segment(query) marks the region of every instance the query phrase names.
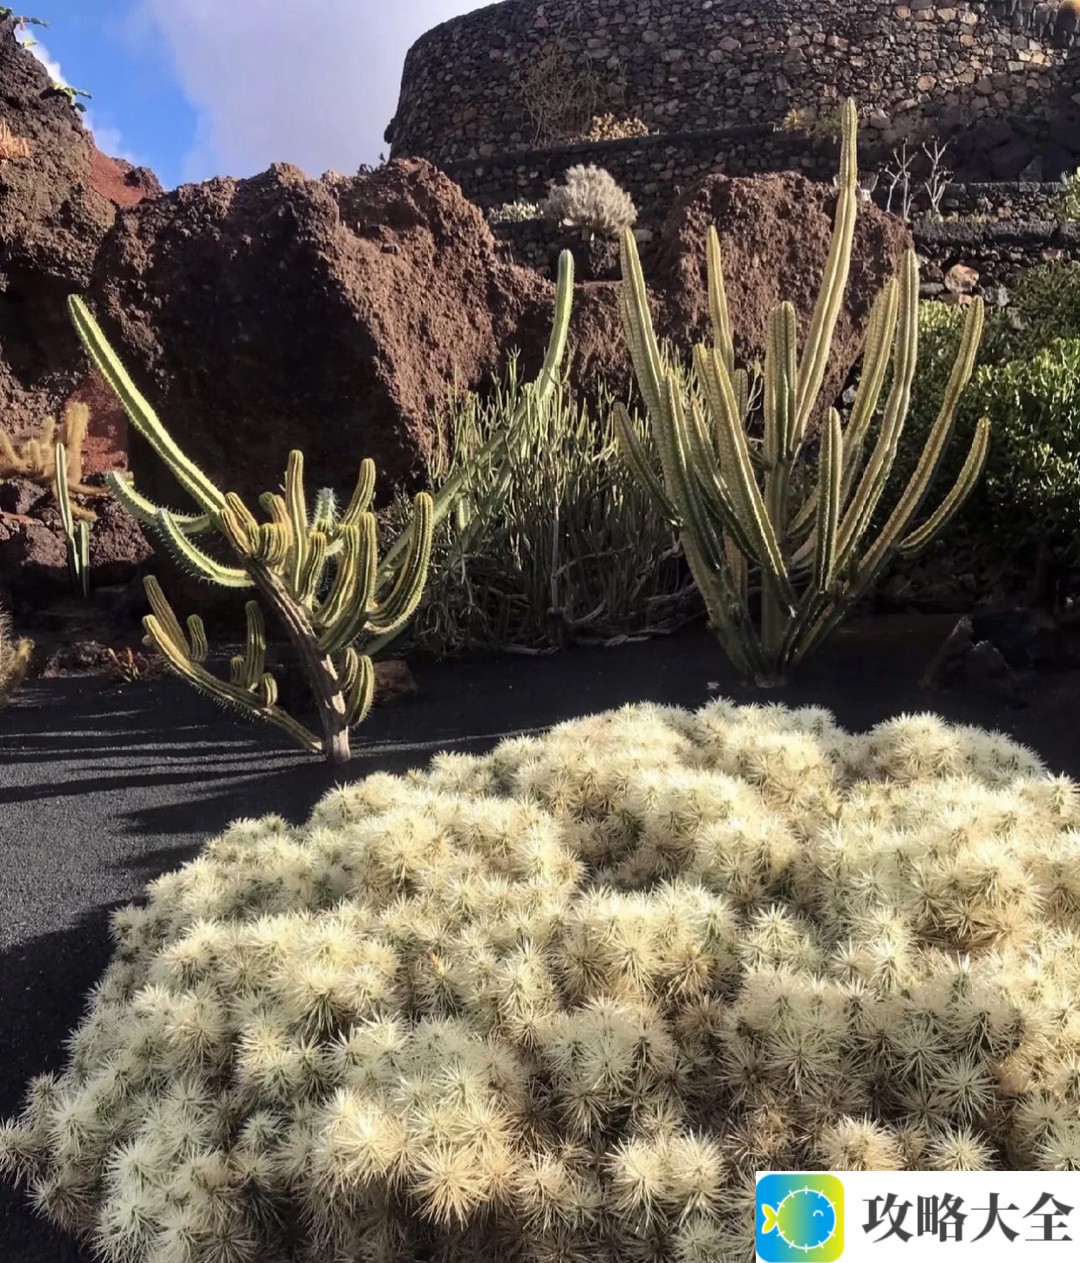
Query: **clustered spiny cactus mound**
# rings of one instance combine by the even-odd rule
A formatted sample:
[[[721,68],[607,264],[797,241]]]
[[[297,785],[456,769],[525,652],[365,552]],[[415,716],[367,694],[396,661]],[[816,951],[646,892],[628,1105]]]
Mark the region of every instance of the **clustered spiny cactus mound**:
[[[197,860],[151,884],[148,906],[115,913],[116,957],[93,995],[64,1074],[34,1080],[22,1116],[0,1130],[0,1162],[55,1222],[86,1234],[109,1263],[273,1263],[277,1260],[651,1260],[688,1263],[753,1257],[753,1173],[759,1168],[1078,1168],[1080,1152],[1080,794],[1006,738],[924,717],[903,717],[851,737],[822,710],[712,703],[695,713],[645,704],[564,724],[542,737],[505,740],[489,757],[444,754],[404,779],[380,773],[327,793],[303,827],[274,816],[235,822]]]
[[[549,223],[578,230],[608,238],[616,238],[636,222],[637,212],[630,195],[618,185],[609,172],[594,165],[577,165],[566,171],[563,184],[551,187],[542,207],[543,214]]]

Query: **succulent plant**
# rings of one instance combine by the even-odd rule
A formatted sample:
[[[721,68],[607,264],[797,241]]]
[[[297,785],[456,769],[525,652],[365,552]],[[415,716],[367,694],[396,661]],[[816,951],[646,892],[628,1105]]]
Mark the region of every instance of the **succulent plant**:
[[[542,207],[545,218],[553,224],[578,229],[605,237],[616,238],[635,223],[637,213],[630,195],[618,185],[609,172],[594,165],[576,165],[566,172],[563,184],[552,187]]]
[[[86,106],[76,98],[81,97],[92,100],[92,93],[59,81],[53,81],[43,95],[48,96],[58,95],[63,96],[71,107],[80,112],[85,112]]]
[[[107,497],[109,493],[105,488],[91,486],[82,482],[83,459],[82,450],[89,426],[90,410],[86,404],[70,400],[65,408],[61,425],[51,416],[44,418],[38,435],[26,438],[18,449],[9,435],[0,426],[0,478],[22,477],[57,491],[57,448],[63,445],[65,466],[63,476],[67,490],[85,497],[98,498]],[[88,522],[96,521],[96,514],[81,505],[70,503],[72,517]]]
[[[11,623],[10,616],[4,608],[0,607],[0,708],[6,705],[24,680],[30,664],[31,656],[34,646],[33,641],[23,637],[14,642],[11,637]]]
[[[67,451],[63,443],[57,442],[54,449],[55,474],[54,488],[61,515],[67,549],[69,572],[73,585],[79,589],[85,601],[89,595],[89,527],[85,516],[75,523],[75,508],[70,497]]]
[[[267,491],[258,502],[271,520],[260,523],[238,494],[223,492],[181,449],[134,383],[82,299],[73,294],[68,302],[71,319],[87,353],[119,398],[130,420],[202,510],[198,515],[181,515],[150,502],[114,470],[106,476],[109,487],[129,513],[152,528],[187,574],[233,589],[256,589],[279,618],[295,650],[315,704],[320,731],[315,733],[278,705],[278,681],[265,667],[266,639],[264,616],[257,600],[246,601],[246,652],[232,658],[227,682],[206,668],[209,647],[201,617],[189,614],[185,631],[154,576],[143,578],[152,613],[143,620],[150,641],[177,674],[217,702],[277,726],[304,749],[339,764],[352,758],[349,731],[367,716],[374,694],[374,653],[392,641],[416,611],[426,583],[434,526],[450,510],[467,479],[467,469],[450,476],[435,495],[421,491],[414,499],[414,518],[379,562],[376,514],[370,509],[375,483],[374,461],[363,460],[349,505],[341,512],[330,487],[319,490],[309,514],[303,480],[303,452],[289,452],[283,496]],[[553,324],[545,360],[506,430],[477,453],[477,462],[490,461],[497,471],[488,495],[493,499],[504,493],[519,428],[530,409],[544,405],[555,387],[568,329],[573,277],[572,258],[565,250],[560,259]],[[192,542],[192,537],[215,530],[225,538],[238,565],[225,565]],[[366,637],[365,652],[358,652],[354,642]],[[468,540],[469,526],[464,522],[459,537]]]
[[[850,267],[858,198],[856,157],[857,111],[850,99],[842,110],[843,133],[834,230],[823,281],[802,349],[797,348],[797,314],[791,302],[780,303],[769,316],[766,341],[761,445],[750,443],[751,396],[747,371],[736,365],[718,233],[710,226],[705,247],[713,343],[694,346],[694,371],[703,401],[685,395],[678,376],[660,351],[633,233],[622,232],[620,311],[640,390],[648,411],[661,472],[629,422],[625,406],[616,406],[615,419],[620,448],[629,467],[679,529],[689,566],[707,607],[710,627],[743,676],[763,686],[780,682],[838,626],[892,558],[917,554],[943,530],[967,498],[983,470],[989,441],[989,420],[979,420],[967,457],[954,483],[916,526],[953,428],[957,405],[972,373],[984,319],[981,299],[971,304],[937,417],[896,507],[878,532],[870,527],[889,478],[909,408],[917,357],[918,271],[914,248],[875,300],[869,316],[860,382],[846,427],[836,408],[827,407],[820,429],[816,477],[808,477],[803,453],[818,403]],[[891,359],[894,371],[879,421],[874,421]]]
[[[642,704],[561,724],[542,736],[507,738],[489,755],[438,754],[426,772],[372,775],[328,792],[301,826],[274,815],[235,821],[189,864],[150,883],[148,902],[112,914],[115,955],[71,1044],[66,1069],[31,1082],[22,1115],[0,1126],[0,1165],[53,1221],[84,1236],[107,1263],[321,1260],[344,1257],[551,1260],[653,1256],[658,1262],[752,1257],[755,1169],[1065,1169],[1080,1153],[1080,1028],[1070,1017],[1080,997],[1080,791],[1002,735],[906,715],[854,736],[824,710],[712,703],[697,711]]]

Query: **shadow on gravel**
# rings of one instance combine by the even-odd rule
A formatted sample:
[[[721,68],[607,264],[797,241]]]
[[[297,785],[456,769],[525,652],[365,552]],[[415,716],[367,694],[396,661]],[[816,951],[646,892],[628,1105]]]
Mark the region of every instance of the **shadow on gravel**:
[[[939,619],[886,618],[841,632],[793,685],[765,692],[738,685],[705,627],[618,648],[579,648],[546,657],[507,655],[417,666],[420,696],[372,715],[357,733],[352,763],[334,768],[299,751],[269,725],[254,725],[215,706],[179,681],[167,678],[110,689],[91,676],[37,681],[17,697],[0,724],[0,1115],[16,1113],[28,1079],[65,1063],[64,1040],[80,1019],[86,994],[109,962],[108,914],[140,895],[147,881],[188,861],[232,820],[275,812],[300,824],[326,790],[377,770],[395,772],[424,766],[438,749],[485,752],[506,735],[538,731],[566,719],[645,700],[697,708],[719,693],[735,701],[827,706],[843,726],[856,732],[903,711],[934,711],[946,719],[1000,729],[1034,749],[1052,771],[1080,775],[1080,745],[1075,738],[1080,672],[1038,682],[1027,708],[1011,710],[990,696],[921,692],[916,683],[954,619]],[[5,1263],[91,1263],[91,1257],[34,1216],[24,1195],[0,1183],[0,1259]]]

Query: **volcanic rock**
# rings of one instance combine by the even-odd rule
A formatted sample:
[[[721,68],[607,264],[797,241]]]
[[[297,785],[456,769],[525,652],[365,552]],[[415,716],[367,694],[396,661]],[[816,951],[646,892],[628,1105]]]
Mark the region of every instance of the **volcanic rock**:
[[[162,192],[152,172],[100,154],[76,110],[60,95],[50,92],[50,76],[40,61],[15,41],[13,20],[0,21],[0,122],[12,139],[0,162],[0,422],[16,441],[38,432],[46,415],[60,416],[68,397],[93,397],[85,472],[110,467],[103,460],[108,449],[123,464],[124,431],[123,414],[111,393],[89,368],[65,311],[67,294],[81,290],[89,280],[100,245],[113,224],[118,206],[130,206]]]
[[[719,236],[725,284],[737,357],[745,363],[763,359],[768,315],[782,301],[793,302],[801,348],[821,286],[832,236],[837,190],[793,172],[752,177],[710,175],[684,193],[670,212],[662,231],[654,269],[646,278],[667,294],[668,308],[662,325],[682,342],[711,339],[706,279],[705,248],[708,226],[715,225]],[[871,305],[914,241],[904,222],[871,203],[859,203],[849,276],[820,398],[824,407],[837,399],[859,357]]]
[[[181,446],[217,483],[254,503],[259,493],[279,487],[290,447],[304,449],[308,483],[349,495],[360,458],[371,455],[379,471],[380,502],[394,485],[418,485],[436,433],[436,417],[450,382],[475,389],[503,370],[511,347],[521,346],[525,374],[537,367],[550,325],[554,286],[531,271],[501,261],[489,226],[452,181],[423,160],[407,159],[358,176],[311,179],[284,163],[248,180],[218,179],[181,189],[122,213],[101,251],[90,291],[99,320],[138,384]],[[835,192],[794,174],[751,179],[711,177],[679,202],[667,223],[654,275],[657,326],[684,343],[709,333],[703,264],[706,224],[717,221],[725,253],[733,321],[744,356],[761,357],[767,312],[784,297],[794,301],[804,332],[820,282],[830,237]],[[871,205],[861,208],[846,302],[823,395],[838,395],[857,355],[871,301],[912,239],[903,224]],[[625,386],[631,375],[617,316],[615,283],[577,287],[568,363],[571,379],[586,385],[597,376]],[[128,450],[136,484],[153,499],[185,508],[191,505],[156,457],[134,436]]]
[[[529,295],[551,290],[539,277],[497,262],[493,240],[483,217],[452,182],[423,161],[402,161],[363,175],[315,180],[283,163],[252,179],[216,179],[177,190],[122,214],[100,254],[91,292],[96,315],[128,369],[183,449],[224,489],[238,491],[254,506],[260,493],[279,488],[290,448],[304,450],[306,482],[349,496],[363,456],[376,460],[380,501],[394,484],[418,481],[435,432],[434,418],[450,382],[473,387],[501,371]],[[179,507],[190,505],[157,457],[133,434],[128,453],[137,486],[153,499]]]

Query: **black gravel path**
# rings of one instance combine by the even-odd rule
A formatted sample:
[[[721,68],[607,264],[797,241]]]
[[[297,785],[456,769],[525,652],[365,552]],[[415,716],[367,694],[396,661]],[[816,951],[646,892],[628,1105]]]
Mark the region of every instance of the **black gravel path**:
[[[901,711],[935,710],[947,718],[999,728],[1034,748],[1052,769],[1080,776],[1080,748],[1074,740],[1079,690],[1073,676],[1049,680],[1025,710],[1007,710],[992,698],[920,693],[915,683],[951,620],[881,623],[840,635],[795,686],[764,694],[736,687],[715,643],[701,625],[668,637],[607,649],[578,648],[550,657],[510,655],[417,667],[421,696],[373,714],[359,733],[357,758],[346,768],[333,768],[292,748],[274,729],[232,717],[172,678],[107,689],[97,676],[42,680],[29,685],[0,716],[0,1119],[17,1113],[27,1079],[64,1064],[63,1042],[82,1014],[83,998],[109,962],[108,912],[138,897],[146,882],[190,859],[233,819],[275,812],[300,823],[326,789],[376,770],[400,771],[423,764],[440,748],[484,752],[509,733],[536,730],[568,718],[644,699],[696,708],[717,690],[742,702],[757,699],[829,706],[848,729],[861,729]],[[0,1186],[0,1262],[5,1263],[90,1263],[90,1254],[34,1216],[24,1195]]]

